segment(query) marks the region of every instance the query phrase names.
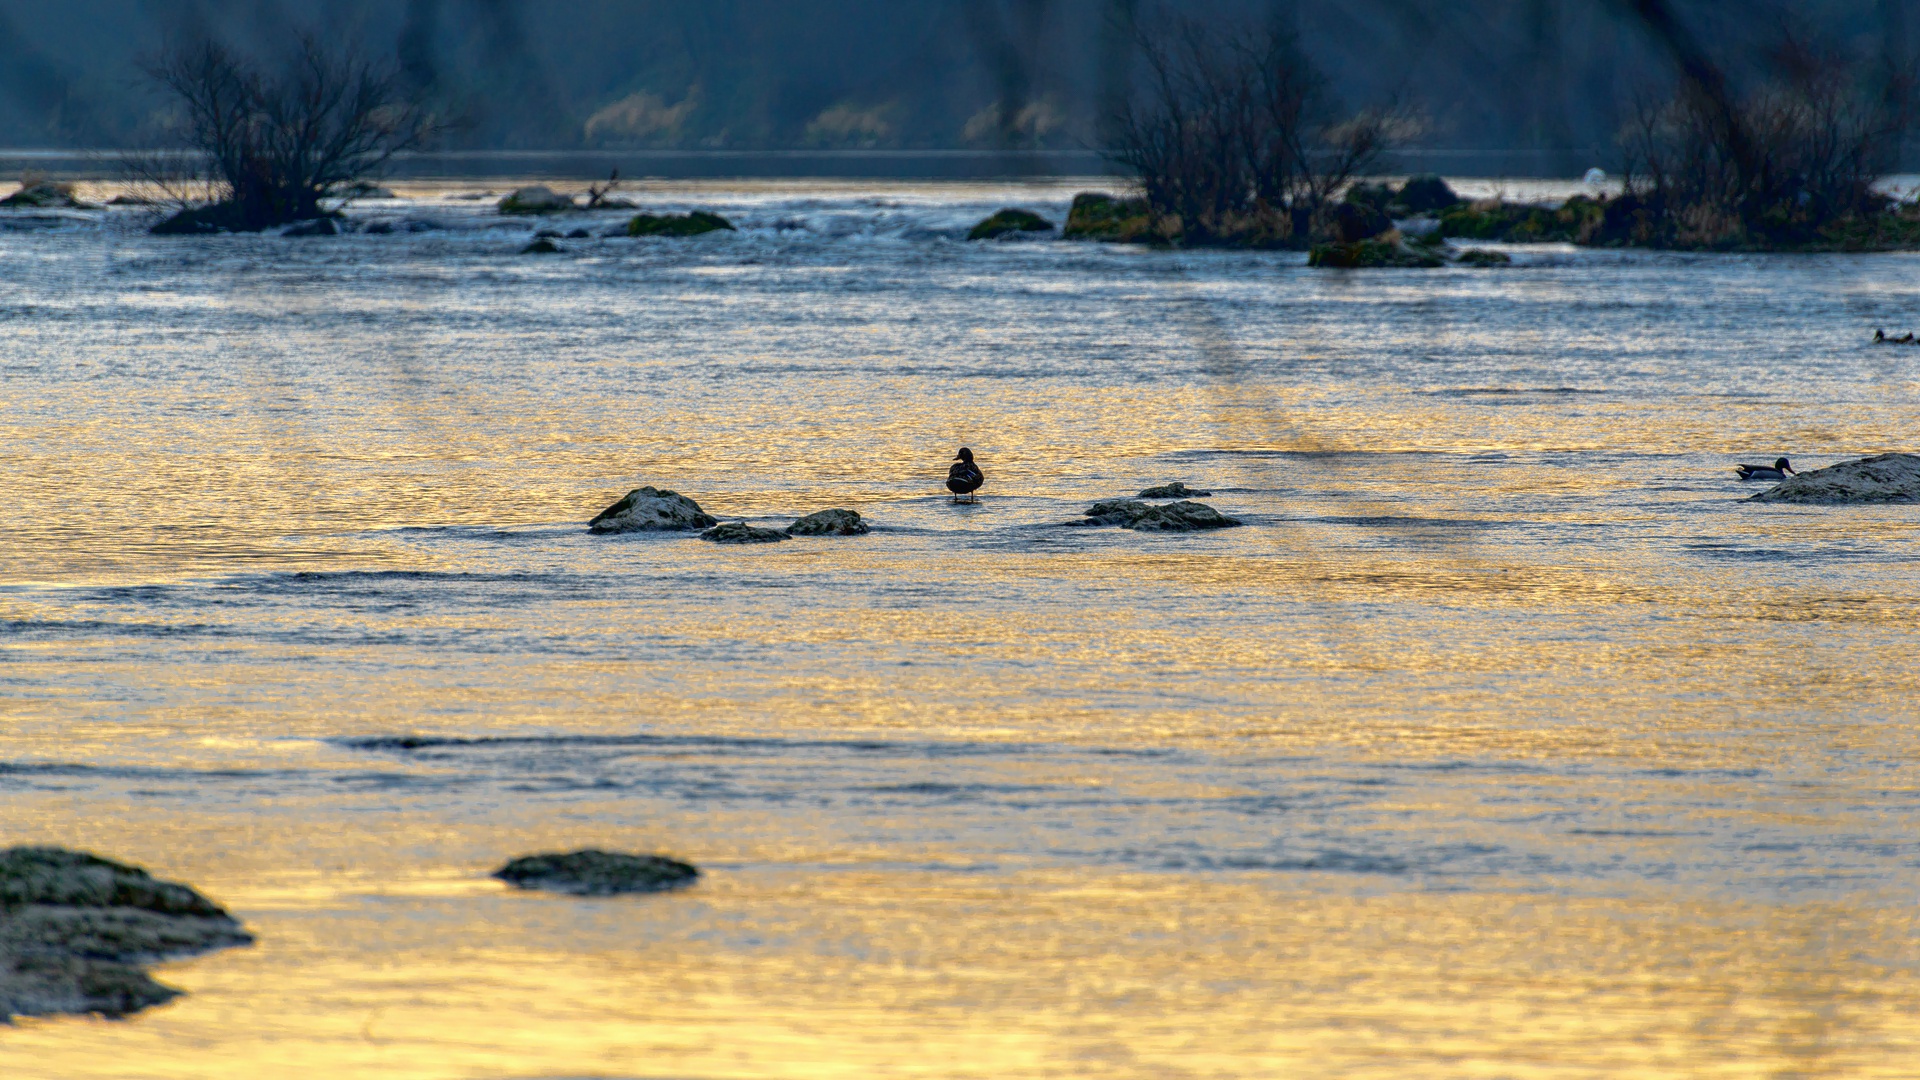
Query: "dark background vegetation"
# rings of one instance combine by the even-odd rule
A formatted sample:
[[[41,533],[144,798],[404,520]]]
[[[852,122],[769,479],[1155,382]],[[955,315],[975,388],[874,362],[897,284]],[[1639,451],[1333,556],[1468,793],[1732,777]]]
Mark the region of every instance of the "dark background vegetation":
[[[1392,97],[1423,120],[1405,152],[1422,165],[1446,170],[1565,176],[1621,159],[1617,139],[1638,100],[1672,86],[1675,66],[1625,0],[1196,0],[1160,5],[1147,0],[703,0],[694,3],[653,0],[288,0],[0,0],[0,144],[23,149],[148,145],[169,121],[169,104],[139,77],[140,60],[171,42],[208,37],[242,53],[271,54],[310,29],[363,55],[384,56],[439,114],[462,122],[440,144],[469,149],[1074,149],[1106,146],[1116,98],[1135,62],[1133,41],[1113,28],[1115,16],[1170,7],[1181,14],[1279,26],[1297,37],[1338,98],[1357,107]],[[1736,82],[1762,76],[1782,29],[1808,34],[1865,58],[1905,58],[1918,25],[1905,0],[1676,0],[1674,10]]]

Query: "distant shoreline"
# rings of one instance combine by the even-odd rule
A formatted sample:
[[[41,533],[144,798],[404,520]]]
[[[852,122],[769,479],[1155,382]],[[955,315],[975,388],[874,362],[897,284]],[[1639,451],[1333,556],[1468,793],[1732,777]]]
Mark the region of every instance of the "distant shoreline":
[[[615,168],[626,178],[693,179],[766,178],[977,180],[1103,176],[1116,174],[1101,152],[1089,150],[1002,151],[945,149],[798,150],[594,150],[440,151],[409,154],[396,159],[386,175],[399,180],[473,180],[508,177],[541,180],[584,181],[604,178]],[[1567,151],[1499,151],[1434,149],[1402,151],[1394,156],[1393,170],[1409,172],[1437,171],[1452,176],[1570,179],[1585,169],[1569,172],[1552,166],[1568,157]],[[118,179],[118,150],[105,149],[0,148],[0,178],[30,171],[58,180]],[[1591,163],[1605,165],[1597,156]]]

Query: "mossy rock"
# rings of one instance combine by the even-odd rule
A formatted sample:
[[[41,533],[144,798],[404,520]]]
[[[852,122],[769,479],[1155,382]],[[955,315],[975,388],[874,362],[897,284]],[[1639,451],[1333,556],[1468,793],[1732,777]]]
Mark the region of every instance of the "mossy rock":
[[[735,231],[735,227],[724,217],[704,211],[694,211],[683,215],[664,215],[642,214],[635,216],[628,224],[627,235],[634,237],[651,236],[678,237],[694,236],[716,231]]]
[[[1309,251],[1309,267],[1347,269],[1374,268],[1434,268],[1444,264],[1444,260],[1430,250],[1412,247],[1395,237],[1367,239],[1351,243],[1329,243],[1316,245]]]
[[[633,490],[592,519],[588,526],[593,533],[611,533],[657,531],[685,531],[710,528],[718,524],[717,520],[703,511],[694,500],[672,491],[648,486]]]
[[[842,535],[859,535],[868,533],[870,529],[858,512],[837,508],[814,513],[798,519],[784,530],[790,535],[797,536]]]
[[[490,876],[522,889],[551,891],[583,896],[601,896],[665,891],[689,886],[699,878],[699,869],[688,863],[658,855],[634,855],[589,849],[561,854],[539,854],[513,859]]]
[[[969,232],[968,239],[972,241],[992,239],[1006,235],[1033,232],[1047,232],[1053,230],[1053,224],[1036,214],[1022,209],[1003,209],[980,222]]]
[[[700,539],[719,544],[749,544],[779,542],[789,539],[788,533],[776,530],[750,526],[743,522],[732,522],[719,525],[702,533]]]
[[[1082,193],[1074,197],[1063,233],[1064,238],[1120,243],[1150,242],[1156,239],[1149,205],[1144,198],[1121,198],[1099,193]]]
[[[17,847],[0,851],[0,1024],[15,1015],[89,1013],[117,1018],[174,998],[181,993],[152,979],[142,968],[156,961],[251,943],[253,939],[227,912],[189,887],[152,878],[144,870],[81,852],[49,847]]]

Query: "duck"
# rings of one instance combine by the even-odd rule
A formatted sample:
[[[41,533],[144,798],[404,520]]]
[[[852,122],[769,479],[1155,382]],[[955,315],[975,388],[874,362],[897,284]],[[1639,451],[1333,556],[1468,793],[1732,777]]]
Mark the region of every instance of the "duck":
[[[1771,467],[1758,465],[1740,464],[1734,466],[1741,480],[1783,481],[1789,475],[1797,475],[1786,457],[1780,457]]]
[[[973,453],[969,448],[963,447],[958,450],[946,482],[947,488],[954,493],[954,502],[959,502],[960,495],[968,495],[970,503],[978,500],[972,494],[984,484],[984,474],[978,465],[974,463]]]

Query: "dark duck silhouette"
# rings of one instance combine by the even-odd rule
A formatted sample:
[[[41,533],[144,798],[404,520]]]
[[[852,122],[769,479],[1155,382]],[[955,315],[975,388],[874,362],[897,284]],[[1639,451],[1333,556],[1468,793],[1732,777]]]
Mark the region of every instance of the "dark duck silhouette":
[[[1781,457],[1770,467],[1761,465],[1739,464],[1735,466],[1741,480],[1783,481],[1788,475],[1797,475],[1786,457]]]
[[[950,468],[946,484],[947,488],[954,493],[954,501],[958,502],[961,495],[970,496],[969,501],[978,501],[972,494],[984,484],[984,475],[979,466],[974,463],[972,451],[964,447],[957,452],[954,464]]]

